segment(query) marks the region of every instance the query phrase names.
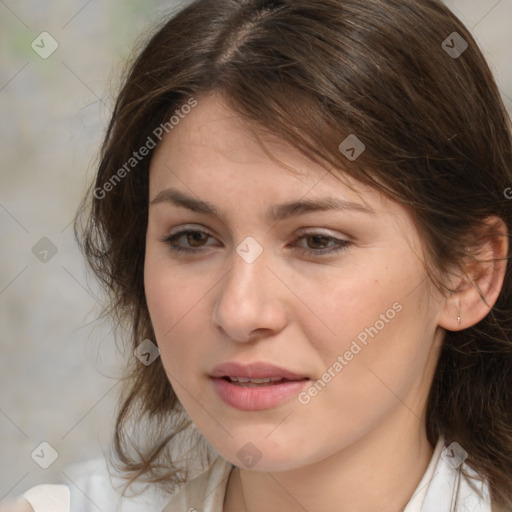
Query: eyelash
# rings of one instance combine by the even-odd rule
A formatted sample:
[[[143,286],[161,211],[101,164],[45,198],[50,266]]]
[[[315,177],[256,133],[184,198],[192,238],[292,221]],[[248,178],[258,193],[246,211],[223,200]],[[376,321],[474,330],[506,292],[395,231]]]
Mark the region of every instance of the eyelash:
[[[300,248],[299,249],[303,255],[314,256],[334,255],[339,253],[346,249],[351,243],[346,240],[338,239],[334,237],[315,232],[307,232],[302,234],[292,242],[292,246],[297,246],[295,245],[300,239],[311,237],[321,237],[326,239],[329,241],[334,241],[337,243],[337,247],[331,248],[328,250],[323,249],[319,250]],[[211,237],[212,235],[204,231],[187,229],[163,238],[162,242],[166,243],[170,249],[175,252],[186,253],[190,254],[202,252],[202,248],[194,249],[188,249],[174,245],[176,241],[184,235],[191,234],[200,233]]]

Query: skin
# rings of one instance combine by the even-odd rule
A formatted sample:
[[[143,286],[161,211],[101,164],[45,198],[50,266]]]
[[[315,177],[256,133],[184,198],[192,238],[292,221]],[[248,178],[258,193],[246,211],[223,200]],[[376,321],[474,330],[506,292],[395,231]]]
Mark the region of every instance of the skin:
[[[459,290],[446,298],[429,285],[423,264],[421,238],[408,211],[374,190],[350,180],[353,190],[278,138],[263,134],[266,147],[282,162],[299,172],[294,174],[268,157],[238,115],[215,93],[198,98],[198,105],[163,140],[152,159],[150,173],[150,201],[171,187],[197,199],[210,202],[223,212],[224,219],[188,210],[169,201],[150,203],[145,254],[145,286],[147,301],[164,368],[177,395],[193,422],[219,454],[241,469],[231,472],[223,512],[245,511],[250,512],[321,510],[325,512],[401,511],[410,500],[434,452],[425,434],[425,406],[445,330],[465,328],[487,314],[466,282],[456,274],[450,284]],[[208,376],[213,367],[226,361],[266,361],[317,380],[346,351],[359,333],[376,322],[395,302],[402,310],[306,405],[299,403],[296,396],[263,411],[243,411],[230,407],[218,397]],[[374,209],[374,214],[352,211],[313,212],[273,223],[264,219],[267,208],[292,200],[323,198],[329,194]],[[480,284],[492,306],[500,288],[504,265],[492,268]],[[174,252],[163,239],[184,229],[205,230],[204,238],[180,237],[177,246],[199,250],[196,254]],[[250,235],[264,248],[262,254],[250,265],[235,250]],[[255,467],[245,468],[236,454],[249,441],[263,454]],[[321,255],[336,243],[330,239],[298,238],[305,231],[350,242],[341,252]],[[489,246],[493,253],[506,251],[506,242]],[[456,322],[459,309],[468,306],[461,325]],[[309,256],[301,248],[318,252]]]

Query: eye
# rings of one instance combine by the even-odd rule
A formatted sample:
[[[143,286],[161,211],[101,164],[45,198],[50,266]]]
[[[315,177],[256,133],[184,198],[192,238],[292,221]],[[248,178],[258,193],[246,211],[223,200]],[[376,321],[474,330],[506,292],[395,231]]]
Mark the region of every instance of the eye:
[[[350,244],[350,242],[346,240],[336,238],[331,236],[316,232],[302,233],[292,244],[292,246],[296,247],[298,241],[305,239],[308,247],[313,247],[313,249],[299,246],[299,249],[303,254],[317,256],[329,255],[338,253],[347,248]],[[328,247],[325,246],[332,242],[335,244]]]
[[[205,231],[188,229],[189,230],[183,230],[177,233],[164,238],[162,241],[168,244],[171,250],[179,252],[192,253],[197,253],[200,248],[204,246],[203,242],[207,241],[211,235]],[[192,248],[192,249],[182,247],[176,244],[183,237]]]

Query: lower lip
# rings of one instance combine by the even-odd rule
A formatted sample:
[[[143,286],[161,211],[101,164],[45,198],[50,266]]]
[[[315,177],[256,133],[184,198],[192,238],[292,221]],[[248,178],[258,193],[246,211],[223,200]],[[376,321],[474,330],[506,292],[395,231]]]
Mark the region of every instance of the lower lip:
[[[294,381],[285,381],[282,383],[265,386],[251,387],[238,386],[222,378],[213,378],[214,388],[222,400],[227,404],[235,408],[246,411],[253,410],[262,410],[271,408],[277,405],[281,402],[299,393],[306,385],[311,380],[307,379]]]

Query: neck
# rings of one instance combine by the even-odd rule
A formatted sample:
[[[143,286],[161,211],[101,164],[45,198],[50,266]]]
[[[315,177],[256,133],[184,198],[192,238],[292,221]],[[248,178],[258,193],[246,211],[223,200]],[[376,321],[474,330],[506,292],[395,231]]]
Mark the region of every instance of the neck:
[[[270,473],[239,469],[233,470],[227,489],[223,512],[267,512],[272,509],[287,512],[319,510],[326,512],[366,512],[373,509],[382,512],[401,512],[408,503],[427,468],[435,448],[428,443],[423,423],[407,408],[400,404],[392,421],[380,425],[378,431],[372,431],[329,457],[310,465],[287,471]]]

